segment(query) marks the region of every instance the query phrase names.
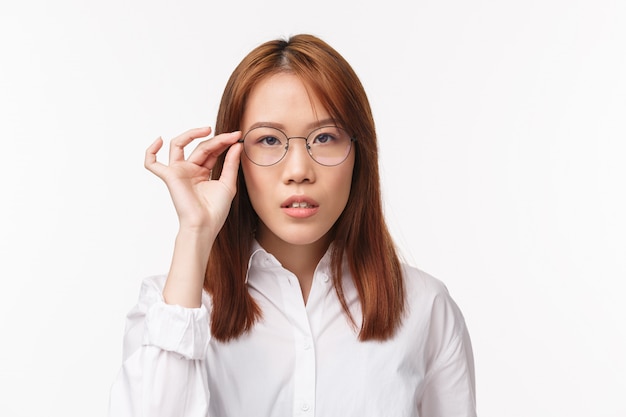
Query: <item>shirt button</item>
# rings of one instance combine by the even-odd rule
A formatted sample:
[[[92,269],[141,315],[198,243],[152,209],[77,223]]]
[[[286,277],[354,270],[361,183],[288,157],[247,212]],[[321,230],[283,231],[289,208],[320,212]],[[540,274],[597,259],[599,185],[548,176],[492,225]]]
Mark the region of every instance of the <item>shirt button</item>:
[[[324,283],[328,283],[329,279],[330,279],[328,275],[326,274],[322,274],[322,280]]]
[[[309,350],[312,346],[310,339],[305,339],[304,344],[303,346],[305,350]]]
[[[301,407],[302,410],[304,411],[308,411],[310,408],[308,404],[307,403],[303,403]]]

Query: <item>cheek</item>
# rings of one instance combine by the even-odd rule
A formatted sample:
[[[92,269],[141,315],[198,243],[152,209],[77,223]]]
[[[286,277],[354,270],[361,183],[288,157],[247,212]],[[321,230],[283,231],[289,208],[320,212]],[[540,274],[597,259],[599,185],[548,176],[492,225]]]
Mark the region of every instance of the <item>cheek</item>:
[[[258,204],[265,200],[260,197],[268,195],[269,189],[269,181],[262,176],[255,165],[251,165],[242,161],[242,171],[244,182],[249,198],[254,210],[258,212]]]
[[[353,181],[355,161],[354,154],[351,155],[353,156],[347,160],[346,164],[342,173],[343,183],[347,190],[350,190]]]
[[[353,165],[351,164],[342,169],[338,176],[336,176],[333,184],[333,188],[335,191],[337,196],[341,196],[342,201],[345,206],[349,198],[351,191],[352,180],[353,170]]]

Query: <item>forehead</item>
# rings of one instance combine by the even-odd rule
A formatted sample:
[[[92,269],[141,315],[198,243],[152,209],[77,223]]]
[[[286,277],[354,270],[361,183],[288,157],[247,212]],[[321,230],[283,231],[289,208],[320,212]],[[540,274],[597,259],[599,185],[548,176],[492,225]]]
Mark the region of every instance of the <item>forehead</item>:
[[[328,122],[330,116],[315,93],[296,75],[289,73],[278,73],[267,77],[258,82],[251,91],[246,102],[241,129],[246,130],[254,125],[267,124],[282,127],[286,130],[300,130],[317,126],[322,121]]]

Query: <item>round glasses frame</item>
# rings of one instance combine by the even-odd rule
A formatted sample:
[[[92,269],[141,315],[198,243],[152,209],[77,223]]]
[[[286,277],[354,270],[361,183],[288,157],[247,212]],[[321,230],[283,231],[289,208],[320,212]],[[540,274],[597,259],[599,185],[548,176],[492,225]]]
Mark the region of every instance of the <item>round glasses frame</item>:
[[[272,166],[277,164],[285,158],[289,149],[289,143],[291,139],[304,139],[307,152],[313,161],[323,166],[337,166],[344,162],[348,157],[351,151],[353,142],[356,142],[356,138],[348,134],[346,130],[336,126],[329,125],[319,127],[314,129],[306,136],[289,136],[280,129],[272,126],[258,126],[251,129],[240,139],[236,142],[244,144],[244,152],[249,160],[256,165],[264,167]],[[280,140],[285,139],[282,155],[275,161],[267,164],[256,161],[252,158],[246,145],[246,138],[249,138],[252,133],[263,129],[271,129],[272,131],[279,132],[281,137],[275,139]],[[329,163],[324,163],[319,161],[314,155],[314,150],[315,146],[311,146],[312,141],[316,139],[316,134],[325,132],[325,129],[334,129],[345,135],[348,140],[345,148],[345,154],[339,162]],[[262,135],[260,139],[267,139],[270,135]]]

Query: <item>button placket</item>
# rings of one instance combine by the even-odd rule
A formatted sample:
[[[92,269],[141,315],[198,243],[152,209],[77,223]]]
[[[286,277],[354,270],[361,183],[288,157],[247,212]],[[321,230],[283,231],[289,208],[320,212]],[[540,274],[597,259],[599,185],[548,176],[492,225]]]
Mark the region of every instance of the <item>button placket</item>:
[[[295,357],[293,379],[294,383],[293,390],[293,400],[292,411],[294,416],[305,416],[314,415],[315,403],[316,365],[315,351],[309,319],[297,278],[291,274],[283,276],[279,281],[286,313],[292,325]]]
[[[312,347],[312,342],[310,338],[309,337],[305,337],[304,339],[303,346],[304,350],[310,350]]]

